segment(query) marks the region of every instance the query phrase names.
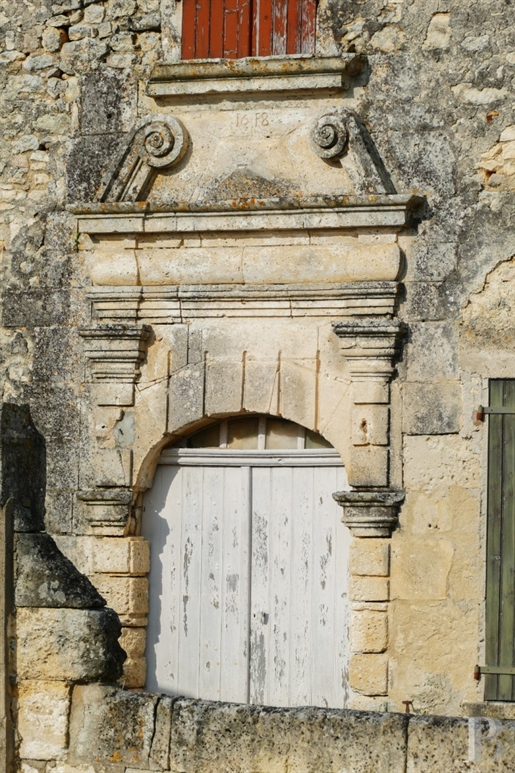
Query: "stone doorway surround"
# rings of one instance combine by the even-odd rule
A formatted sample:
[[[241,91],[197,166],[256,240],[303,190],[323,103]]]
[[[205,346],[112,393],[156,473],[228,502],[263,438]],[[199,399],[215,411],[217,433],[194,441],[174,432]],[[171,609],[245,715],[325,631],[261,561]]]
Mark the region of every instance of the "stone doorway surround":
[[[353,90],[367,62],[353,54],[339,57],[176,63],[158,67],[140,101],[140,118],[122,144],[92,202],[75,202],[70,208],[77,215],[78,257],[84,268],[92,314],[91,324],[80,331],[90,369],[85,392],[80,490],[77,501],[82,533],[57,539],[61,547],[90,578],[120,616],[123,627],[121,643],[129,655],[125,668],[126,686],[144,687],[148,548],[140,533],[142,493],[150,486],[161,449],[212,418],[248,412],[281,416],[323,434],[341,454],[354,492],[334,494],[354,537],[351,550],[352,604],[350,685],[356,694],[353,708],[382,708],[388,693],[389,538],[403,497],[391,475],[392,425],[390,383],[405,330],[395,317],[404,262],[397,236],[411,224],[423,201],[419,196],[397,194],[374,144],[359,115]]]

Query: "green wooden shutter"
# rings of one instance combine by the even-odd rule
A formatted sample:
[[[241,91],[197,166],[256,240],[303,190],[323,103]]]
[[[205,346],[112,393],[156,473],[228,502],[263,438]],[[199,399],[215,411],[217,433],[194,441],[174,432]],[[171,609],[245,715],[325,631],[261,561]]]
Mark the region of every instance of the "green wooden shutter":
[[[515,380],[491,380],[490,385],[490,408],[512,409],[514,413],[491,413],[489,417],[488,500],[487,533],[486,627],[486,666],[511,669],[515,666]],[[485,675],[485,700],[515,701],[515,676],[508,674]]]

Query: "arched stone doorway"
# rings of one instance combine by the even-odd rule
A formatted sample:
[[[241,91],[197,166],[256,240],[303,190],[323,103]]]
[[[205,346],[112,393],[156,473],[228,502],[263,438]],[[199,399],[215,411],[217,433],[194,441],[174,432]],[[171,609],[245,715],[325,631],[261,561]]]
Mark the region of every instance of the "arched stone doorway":
[[[348,575],[349,531],[340,523],[341,511],[332,498],[332,492],[348,488],[345,470],[336,451],[319,435],[295,423],[269,416],[239,416],[210,425],[162,452],[152,489],[146,494],[142,532],[151,544],[150,607],[147,647],[148,689],[187,697],[282,706],[345,706],[347,697],[348,629]]]

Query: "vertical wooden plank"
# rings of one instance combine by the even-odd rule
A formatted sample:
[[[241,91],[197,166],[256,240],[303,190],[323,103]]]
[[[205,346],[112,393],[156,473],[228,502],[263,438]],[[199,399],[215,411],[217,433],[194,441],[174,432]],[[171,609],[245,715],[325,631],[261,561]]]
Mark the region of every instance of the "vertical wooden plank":
[[[204,468],[185,467],[181,469],[183,478],[181,551],[179,568],[181,575],[179,630],[179,677],[177,687],[179,694],[189,697],[196,698],[200,696],[199,685],[200,600],[202,568],[202,539]]]
[[[335,619],[334,664],[333,689],[333,708],[346,708],[349,693],[348,682],[350,609],[349,592],[350,573],[349,568],[351,536],[350,529],[341,529],[341,510],[331,497],[332,502],[327,502],[332,509],[334,526],[335,576],[334,601]],[[330,491],[350,490],[344,467],[332,468],[333,478]]]
[[[286,54],[295,54],[300,53],[301,49],[302,26],[303,0],[288,0],[287,10],[286,41]]]
[[[313,573],[312,536],[314,521],[314,482],[313,469],[305,468],[293,469],[293,480],[291,509],[293,525],[291,560],[292,608],[290,619],[290,699],[293,706],[312,705],[311,691],[312,687],[311,661],[313,629],[313,619],[311,613],[312,581]]]
[[[271,589],[269,579],[271,563],[273,557],[270,539],[271,469],[258,467],[252,471],[252,522],[250,636],[249,704],[264,704],[266,700],[269,675],[271,669],[270,658],[270,628],[269,621],[263,618],[263,614],[269,614]]]
[[[197,646],[199,655],[199,697],[209,700],[220,700],[221,683],[221,661],[222,591],[224,568],[224,546],[223,539],[224,517],[224,498],[225,484],[223,467],[205,467],[204,471],[202,497],[203,504],[202,508],[203,518],[201,526],[201,553],[200,600],[200,637],[197,645],[192,639],[191,648]]]
[[[195,58],[196,52],[196,10],[197,0],[183,0],[182,40],[182,59],[190,59]]]
[[[238,31],[237,56],[239,58],[247,57],[251,55],[252,48],[251,33],[252,4],[251,0],[239,0],[238,17]]]
[[[249,626],[250,604],[250,544],[251,512],[251,468],[227,468],[224,482],[225,498],[223,536],[224,554],[221,657],[221,682],[223,687],[220,698],[225,701],[247,703],[249,694]]]
[[[225,5],[224,0],[219,0],[211,5],[209,36],[209,58],[222,58],[224,55],[224,45],[223,41],[224,35],[224,21]]]
[[[239,0],[225,0],[223,23],[224,27],[223,36],[223,54],[224,58],[236,58],[238,49],[238,22]]]
[[[210,37],[210,32],[211,0],[196,0],[196,43],[195,58],[210,58],[210,53],[209,45]]]
[[[272,55],[283,55],[287,53],[286,49],[287,35],[287,22],[288,0],[273,0],[273,21],[272,44]]]
[[[316,0],[301,0],[302,6],[302,14],[300,46],[296,52],[288,52],[291,53],[296,53],[311,54],[315,53],[316,43],[316,8],[317,4]]]
[[[348,487],[343,468],[296,468],[292,467],[254,469],[253,512],[252,622],[251,653],[251,702],[273,705],[313,705],[335,707],[345,707],[347,692],[348,642],[348,570],[349,538],[341,527],[339,510],[331,495],[333,491]],[[263,612],[269,615],[268,622],[259,619]]]
[[[490,415],[489,420],[488,482],[487,529],[487,577],[486,600],[486,665],[499,665],[500,608],[501,563],[502,514],[503,434],[503,415]],[[504,380],[492,380],[490,384],[490,406],[500,408],[503,404]],[[490,675],[485,678],[485,697],[488,701],[497,699],[498,676]]]
[[[260,0],[253,0],[251,11],[251,56],[257,56],[259,48],[259,30],[260,26],[259,22],[260,6]]]
[[[290,683],[290,618],[292,603],[291,571],[292,557],[291,526],[293,514],[291,509],[293,484],[291,467],[277,467],[271,470],[270,529],[271,558],[270,569],[270,608],[265,611],[268,616],[266,623],[269,629],[270,652],[269,661],[272,666],[269,670],[267,688],[265,698],[267,705],[284,706],[290,705],[289,687]]]
[[[502,505],[501,578],[501,588],[500,593],[501,601],[499,655],[499,666],[513,667],[513,644],[515,636],[515,593],[514,583],[515,561],[515,415],[505,415],[503,432],[504,438],[502,484]],[[499,700],[512,700],[512,693],[513,677],[509,675],[500,675],[498,685]],[[504,388],[504,406],[515,409],[515,380],[506,380]]]
[[[157,469],[153,486],[146,496],[142,527],[142,535],[149,540],[151,555],[151,563],[149,581],[151,590],[148,621],[146,653],[147,661],[147,685],[150,690],[177,693],[178,665],[178,632],[179,628],[178,611],[178,602],[180,591],[180,578],[179,563],[181,524],[182,480],[179,467],[162,466]]]
[[[335,645],[335,610],[334,606],[335,586],[335,528],[333,512],[329,502],[332,493],[331,489],[330,470],[318,467],[315,471],[315,503],[314,518],[316,526],[314,533],[313,550],[313,565],[315,569],[313,591],[316,638],[314,642],[313,669],[313,704],[319,706],[333,706],[333,693]]]
[[[273,13],[274,5],[274,0],[255,0],[254,13],[254,24],[256,31],[254,38],[256,43],[253,46],[253,55],[258,56],[270,56],[272,52]]]

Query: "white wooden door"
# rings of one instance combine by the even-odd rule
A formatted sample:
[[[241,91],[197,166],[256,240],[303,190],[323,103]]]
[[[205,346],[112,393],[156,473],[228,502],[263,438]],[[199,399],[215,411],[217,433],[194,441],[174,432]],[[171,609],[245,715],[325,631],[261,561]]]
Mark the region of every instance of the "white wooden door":
[[[150,604],[147,651],[149,689],[187,697],[282,706],[311,705],[345,707],[347,693],[348,611],[348,530],[340,523],[341,511],[332,498],[332,492],[347,487],[345,472],[335,451],[306,451],[270,452],[186,449],[163,452],[153,487],[145,502],[144,533],[151,545]]]

